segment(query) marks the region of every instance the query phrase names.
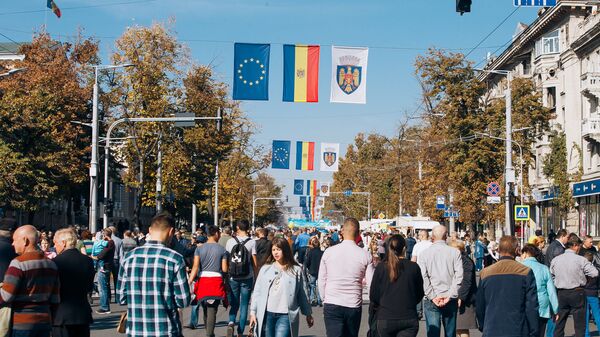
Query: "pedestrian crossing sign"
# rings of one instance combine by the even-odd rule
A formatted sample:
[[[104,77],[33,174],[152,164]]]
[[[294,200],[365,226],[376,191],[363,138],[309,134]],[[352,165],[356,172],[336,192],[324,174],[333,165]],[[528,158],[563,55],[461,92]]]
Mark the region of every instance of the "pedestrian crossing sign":
[[[514,211],[516,221],[529,221],[530,219],[530,206],[528,205],[515,205],[515,213]]]

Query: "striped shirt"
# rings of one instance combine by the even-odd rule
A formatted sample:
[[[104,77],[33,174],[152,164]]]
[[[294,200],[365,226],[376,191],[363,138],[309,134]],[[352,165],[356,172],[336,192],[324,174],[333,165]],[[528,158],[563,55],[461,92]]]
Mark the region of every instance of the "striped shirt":
[[[57,267],[54,262],[45,258],[44,253],[37,251],[22,254],[11,261],[10,265],[5,275],[3,284],[0,290],[0,304],[11,304],[13,311],[13,330],[51,330],[51,322],[50,306],[60,304],[60,286]]]
[[[185,268],[185,264],[183,256],[158,241],[147,241],[145,245],[134,249],[126,255],[121,264],[121,277],[119,285],[120,292],[119,299],[120,303],[128,305],[128,315],[126,332],[128,336],[140,337],[153,336],[161,336],[178,337],[182,336],[182,329],[177,308],[187,307],[191,301],[191,296]]]

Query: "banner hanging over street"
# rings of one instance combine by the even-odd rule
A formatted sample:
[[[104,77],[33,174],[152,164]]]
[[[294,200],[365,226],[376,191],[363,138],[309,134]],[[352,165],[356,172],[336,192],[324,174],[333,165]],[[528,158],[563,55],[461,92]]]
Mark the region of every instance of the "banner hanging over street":
[[[330,101],[336,103],[347,103],[366,104],[367,67],[368,59],[368,48],[348,47],[340,47],[332,46],[332,68],[331,91],[331,96]]]

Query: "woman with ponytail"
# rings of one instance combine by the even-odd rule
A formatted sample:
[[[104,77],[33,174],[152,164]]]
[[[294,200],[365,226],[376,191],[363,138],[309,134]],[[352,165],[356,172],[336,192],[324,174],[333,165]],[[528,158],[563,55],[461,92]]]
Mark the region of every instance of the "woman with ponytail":
[[[370,298],[376,321],[377,331],[380,337],[413,337],[418,335],[419,323],[416,307],[424,296],[422,275],[418,264],[404,258],[406,245],[405,239],[400,235],[392,235],[386,243],[386,251],[384,260],[376,267],[370,289]]]

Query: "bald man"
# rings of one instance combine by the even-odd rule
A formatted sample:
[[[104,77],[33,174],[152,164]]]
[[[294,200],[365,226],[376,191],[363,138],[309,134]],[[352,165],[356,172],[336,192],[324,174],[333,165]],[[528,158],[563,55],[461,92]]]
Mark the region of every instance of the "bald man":
[[[3,285],[0,291],[0,305],[11,304],[13,311],[13,336],[26,336],[45,337],[50,336],[52,326],[51,311],[60,303],[60,287],[57,268],[55,263],[47,258],[37,247],[39,239],[39,234],[35,227],[28,224],[17,229],[13,236],[13,244],[15,251],[19,256],[12,260],[4,278]]]

